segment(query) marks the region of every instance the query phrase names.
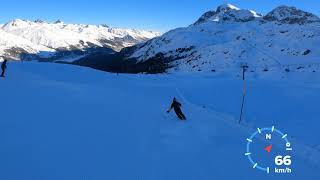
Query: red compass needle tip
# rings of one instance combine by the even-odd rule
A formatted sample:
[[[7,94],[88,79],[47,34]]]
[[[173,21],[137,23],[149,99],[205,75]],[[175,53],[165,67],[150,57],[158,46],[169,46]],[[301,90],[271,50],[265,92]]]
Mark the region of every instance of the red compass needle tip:
[[[264,149],[268,152],[269,153],[270,153],[272,148],[272,144],[268,146]]]

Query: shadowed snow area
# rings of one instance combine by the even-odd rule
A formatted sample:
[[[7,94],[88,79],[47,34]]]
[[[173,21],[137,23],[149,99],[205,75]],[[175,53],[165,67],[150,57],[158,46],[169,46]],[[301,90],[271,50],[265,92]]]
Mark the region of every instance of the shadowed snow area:
[[[147,179],[171,180],[248,179],[279,179],[284,180],[319,179],[320,161],[320,147],[318,127],[320,123],[318,105],[320,101],[319,73],[293,72],[281,79],[277,75],[250,77],[248,81],[245,118],[242,124],[238,124],[239,111],[241,103],[243,83],[239,77],[212,73],[161,75],[116,75],[78,67],[59,64],[33,63],[22,62],[8,64],[7,78],[0,80],[1,117],[0,122],[0,180],[53,180],[62,179],[71,180],[88,179],[93,180],[112,179]],[[269,175],[253,169],[246,156],[246,139],[259,127],[269,127],[273,125],[287,134],[293,148],[292,175]],[[188,118],[186,122],[179,121],[173,112],[167,115],[166,111],[174,95],[182,104],[182,109]],[[274,144],[276,150],[281,146]]]

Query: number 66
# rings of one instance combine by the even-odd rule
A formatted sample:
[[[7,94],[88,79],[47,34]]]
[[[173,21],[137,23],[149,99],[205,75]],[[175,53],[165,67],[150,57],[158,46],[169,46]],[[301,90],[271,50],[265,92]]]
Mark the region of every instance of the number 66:
[[[291,156],[287,156],[283,157],[279,155],[280,156],[276,156],[275,159],[275,164],[279,166],[283,165],[283,164],[288,166],[292,164],[290,163],[292,163],[290,157],[291,159]]]

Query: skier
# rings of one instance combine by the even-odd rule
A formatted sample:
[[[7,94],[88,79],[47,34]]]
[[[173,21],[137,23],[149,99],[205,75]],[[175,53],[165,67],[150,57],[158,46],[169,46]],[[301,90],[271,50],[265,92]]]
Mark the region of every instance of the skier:
[[[1,68],[2,70],[1,77],[5,77],[5,72],[7,68],[7,60],[5,59],[2,63]]]
[[[186,120],[186,118],[184,114],[183,114],[181,110],[181,105],[182,107],[181,103],[180,103],[175,99],[177,98],[174,98],[170,108],[167,112],[167,113],[171,113],[170,112],[173,108],[176,114],[180,120]]]

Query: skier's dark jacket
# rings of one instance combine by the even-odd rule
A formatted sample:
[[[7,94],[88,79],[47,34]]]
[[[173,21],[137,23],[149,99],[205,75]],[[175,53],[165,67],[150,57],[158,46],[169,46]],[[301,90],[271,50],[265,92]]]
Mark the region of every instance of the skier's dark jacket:
[[[175,97],[171,105],[169,110],[167,112],[169,113],[173,108],[175,112],[179,119],[184,120],[186,120],[186,118],[184,114],[182,113],[181,108],[182,105],[176,100],[176,99]]]
[[[175,101],[173,101],[171,105],[171,108],[169,109],[173,109],[172,108],[177,112],[181,112],[181,108],[180,107],[182,106],[179,102]]]
[[[5,61],[3,61],[1,65],[1,69],[4,70],[7,68],[7,64],[6,66],[7,62],[6,59]]]

